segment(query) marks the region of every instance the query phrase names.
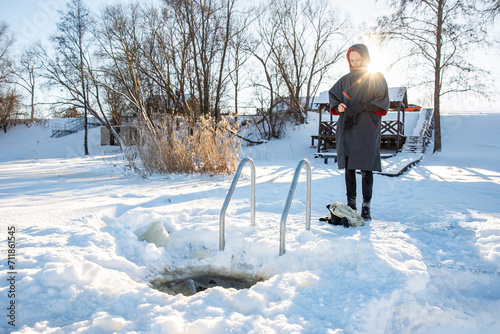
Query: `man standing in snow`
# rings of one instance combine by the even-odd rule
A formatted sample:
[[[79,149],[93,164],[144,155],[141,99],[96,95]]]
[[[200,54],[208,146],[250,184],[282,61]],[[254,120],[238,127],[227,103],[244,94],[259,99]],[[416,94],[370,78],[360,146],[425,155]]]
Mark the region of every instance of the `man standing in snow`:
[[[363,198],[361,216],[366,220],[371,220],[370,208],[371,204],[373,183],[373,171],[381,171],[380,150],[380,139],[381,117],[387,114],[389,107],[389,100],[388,87],[384,76],[380,73],[372,73],[367,70],[370,60],[369,52],[366,46],[362,44],[357,44],[350,47],[346,55],[350,66],[350,72],[342,77],[329,91],[330,112],[335,115],[340,115],[337,125],[336,139],[338,168],[345,169],[345,178],[347,194],[347,205],[356,210],[356,170],[360,170],[362,175],[362,192]]]

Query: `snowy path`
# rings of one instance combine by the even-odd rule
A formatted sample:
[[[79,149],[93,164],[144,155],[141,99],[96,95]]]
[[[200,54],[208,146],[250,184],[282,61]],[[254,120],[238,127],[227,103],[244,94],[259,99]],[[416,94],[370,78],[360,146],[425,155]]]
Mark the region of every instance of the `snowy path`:
[[[327,215],[325,204],[344,199],[343,171],[312,158],[315,150],[308,147],[317,122],[291,131],[287,139],[244,149],[244,154],[253,158],[257,166],[257,225],[250,226],[250,175],[246,168],[226,214],[226,250],[218,252],[219,212],[232,177],[185,176],[181,175],[143,180],[120,170],[120,164],[111,153],[98,154],[98,139],[92,147],[96,156],[82,159],[79,134],[57,139],[49,138],[49,130],[21,128],[0,136],[0,246],[4,255],[7,251],[7,227],[16,226],[16,327],[9,326],[5,316],[0,323],[0,332],[43,333],[338,333],[500,333],[500,114],[443,116],[443,152],[435,155],[426,153],[421,163],[399,178],[375,177],[373,208],[374,220],[364,227],[344,229],[313,220],[309,232],[304,229],[305,201],[305,176],[301,177],[287,223],[286,254],[279,256],[279,221],[297,161],[307,157],[313,165],[313,218]],[[165,273],[196,272],[208,269],[234,275],[250,275],[264,279],[248,290],[213,288],[190,297],[167,295],[152,288],[149,282]],[[138,240],[137,233],[147,225],[161,221],[170,235],[167,248]],[[0,305],[6,314],[8,305],[7,264],[5,254],[0,269]],[[30,140],[37,142],[35,148],[25,148]]]

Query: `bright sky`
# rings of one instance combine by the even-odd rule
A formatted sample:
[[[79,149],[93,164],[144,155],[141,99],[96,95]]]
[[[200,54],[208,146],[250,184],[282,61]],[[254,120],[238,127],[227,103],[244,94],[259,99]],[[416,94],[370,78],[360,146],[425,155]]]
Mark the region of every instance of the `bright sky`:
[[[0,20],[5,21],[10,25],[10,30],[15,34],[16,40],[16,47],[23,47],[40,38],[45,38],[54,28],[59,16],[57,11],[65,8],[66,1],[62,0],[49,0],[45,1],[39,0],[26,0],[18,1],[2,0],[2,10],[0,13]]]
[[[0,0],[1,3],[0,20],[5,21],[10,25],[11,31],[16,34],[17,44],[26,45],[39,38],[43,38],[55,30],[55,25],[59,18],[58,10],[65,10],[67,0]],[[351,0],[347,2],[340,0],[336,6],[345,12],[350,14],[354,25],[358,26],[364,23],[369,25],[375,22],[376,18],[384,13],[386,6],[384,1],[364,0]],[[105,5],[119,2],[128,3],[128,0],[88,0],[84,2],[94,11]],[[152,2],[161,2],[161,0],[147,0]],[[142,2],[146,2],[146,0],[141,0]]]
[[[15,49],[20,51],[38,39],[44,40],[55,31],[59,16],[58,11],[66,9],[66,3],[70,0],[0,0],[0,21],[6,21],[10,26],[10,31],[14,33],[16,37]],[[382,0],[350,0],[348,1],[338,1],[335,5],[340,9],[351,16],[353,26],[358,27],[364,24],[368,27],[375,25],[376,18],[384,14],[388,9],[386,1]],[[385,75],[390,86],[405,85],[405,77],[398,73],[387,71],[389,65],[394,56],[389,50],[379,49],[376,41],[365,38],[361,36],[354,36],[352,44],[362,42],[368,46],[374,67]],[[456,101],[450,102],[443,100],[443,111],[454,109],[473,110],[500,110],[499,106],[495,107],[494,102],[467,97],[461,98],[458,107]],[[85,3],[93,10],[97,10],[104,5],[121,2],[128,3],[128,0],[86,0]],[[496,73],[492,78],[500,78],[500,69],[493,65],[497,63],[500,52],[492,52],[495,54],[488,54],[489,58],[485,58],[485,64],[491,64],[489,69]],[[409,94],[410,103],[417,103],[416,97]],[[148,1],[158,3],[162,0],[140,0],[144,2]],[[329,88],[330,82],[320,89],[325,90]],[[498,85],[499,80],[492,80],[492,85]],[[343,70],[341,61],[339,65],[339,71]],[[345,62],[345,71],[349,70]],[[500,92],[500,87],[496,90]]]
[[[10,30],[16,35],[16,48],[21,49],[28,46],[33,42],[39,39],[44,39],[54,32],[59,19],[59,15],[58,11],[65,10],[66,5],[70,0],[0,0],[1,4],[0,21],[6,21],[10,26]],[[84,0],[85,4],[92,10],[97,10],[103,6],[109,4],[117,3],[121,2],[126,3],[130,1],[124,0]],[[156,1],[161,0],[141,0],[141,2]]]

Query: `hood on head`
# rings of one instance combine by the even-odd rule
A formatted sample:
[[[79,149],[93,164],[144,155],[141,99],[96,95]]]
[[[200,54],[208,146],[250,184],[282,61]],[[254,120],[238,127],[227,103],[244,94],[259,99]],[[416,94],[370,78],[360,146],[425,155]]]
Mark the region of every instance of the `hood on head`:
[[[363,44],[356,44],[351,46],[347,52],[347,59],[350,67],[352,70],[351,62],[350,64],[349,56],[352,51],[357,51],[361,56],[363,60],[363,67],[367,67],[370,63],[371,62],[369,52],[367,47]]]

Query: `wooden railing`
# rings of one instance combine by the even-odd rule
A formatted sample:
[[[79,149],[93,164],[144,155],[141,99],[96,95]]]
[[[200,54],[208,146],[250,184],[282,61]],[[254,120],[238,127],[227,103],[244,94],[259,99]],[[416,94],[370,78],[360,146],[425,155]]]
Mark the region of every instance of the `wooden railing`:
[[[404,125],[403,122],[396,120],[389,120],[387,121],[381,121],[381,141],[385,143],[388,142],[393,142],[396,144],[398,151],[402,144],[402,137]],[[319,125],[319,131],[318,136],[313,136],[313,142],[316,138],[318,141],[318,154],[320,151],[322,146],[326,145],[327,143],[333,146],[333,144],[336,140],[336,133],[337,121],[322,121]]]

